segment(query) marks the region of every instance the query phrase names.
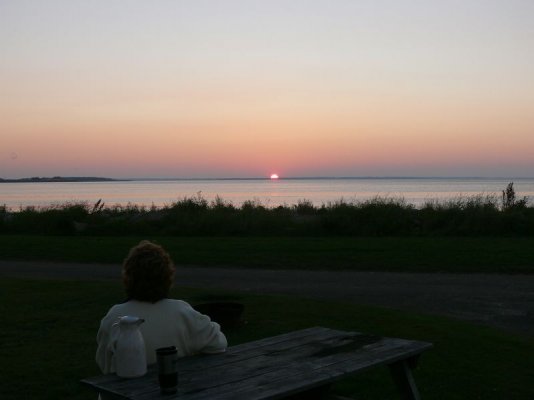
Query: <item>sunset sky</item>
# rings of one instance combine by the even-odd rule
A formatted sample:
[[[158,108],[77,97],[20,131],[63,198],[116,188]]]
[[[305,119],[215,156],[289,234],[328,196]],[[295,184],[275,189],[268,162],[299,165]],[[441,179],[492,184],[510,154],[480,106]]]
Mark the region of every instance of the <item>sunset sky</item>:
[[[268,177],[272,173],[286,176],[465,176],[534,177],[534,0],[457,0],[439,1],[361,0],[289,1],[223,0],[157,1],[0,0],[0,177],[56,176],[159,177]]]

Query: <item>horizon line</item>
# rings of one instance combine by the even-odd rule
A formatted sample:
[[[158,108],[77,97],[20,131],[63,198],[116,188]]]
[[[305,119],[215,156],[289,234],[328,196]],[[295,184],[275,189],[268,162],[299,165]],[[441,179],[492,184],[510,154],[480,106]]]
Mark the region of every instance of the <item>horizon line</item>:
[[[348,180],[353,179],[370,180],[375,179],[379,180],[394,179],[402,180],[409,179],[419,179],[423,180],[440,179],[460,179],[464,180],[475,179],[487,180],[496,179],[508,180],[519,179],[534,179],[534,176],[530,177],[494,176],[412,176],[408,175],[404,176],[371,176],[373,175],[364,176],[280,176],[274,180],[268,176],[262,177],[139,177],[117,178],[98,176],[56,176],[52,177],[38,177],[38,176],[19,178],[4,178],[0,177],[0,181],[25,181],[35,179],[104,179],[114,181],[194,181],[209,180],[213,181],[240,180],[266,180],[270,181],[287,180],[326,180],[330,179],[337,180]]]
[[[117,180],[130,180],[132,181],[147,180],[177,181],[182,180],[187,181],[210,180],[267,180],[271,181],[284,180],[320,180],[337,179],[341,180],[358,179],[366,180],[377,179],[480,179],[484,180],[497,179],[534,179],[534,177],[488,176],[410,176],[405,176],[286,176],[280,176],[274,180],[268,176],[264,177],[200,177],[182,178],[174,177],[148,177],[142,178],[138,177],[126,178],[117,178]]]

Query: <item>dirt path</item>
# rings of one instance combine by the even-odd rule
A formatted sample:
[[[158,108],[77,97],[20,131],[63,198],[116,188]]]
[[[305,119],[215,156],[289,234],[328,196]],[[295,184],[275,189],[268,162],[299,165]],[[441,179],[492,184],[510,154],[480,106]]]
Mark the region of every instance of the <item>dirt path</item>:
[[[180,266],[177,270],[177,284],[182,286],[219,289],[239,290],[254,293],[290,294],[299,296],[346,301],[449,316],[506,330],[534,335],[534,275],[438,274],[370,272],[343,272],[284,270],[258,270]],[[116,265],[33,262],[0,261],[0,276],[53,279],[120,279],[120,266]]]

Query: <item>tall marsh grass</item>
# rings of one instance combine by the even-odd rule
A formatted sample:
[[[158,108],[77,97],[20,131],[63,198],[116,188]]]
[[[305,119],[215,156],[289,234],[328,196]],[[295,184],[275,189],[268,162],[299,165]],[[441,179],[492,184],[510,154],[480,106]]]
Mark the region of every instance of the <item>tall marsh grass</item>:
[[[471,236],[534,235],[534,206],[530,206],[526,200],[502,202],[496,197],[483,195],[458,198],[446,201],[428,201],[419,209],[408,203],[403,198],[377,197],[364,201],[353,201],[342,199],[317,206],[307,199],[299,200],[296,204],[271,207],[254,198],[238,206],[219,197],[210,202],[199,193],[195,196],[185,197],[162,207],[147,207],[134,204],[107,206],[99,200],[95,205],[87,202],[69,203],[44,207],[24,207],[17,211],[10,211],[4,206],[0,207],[0,233],[14,234],[75,235],[159,235],[182,236],[188,235],[227,236],[265,235],[288,236],[433,236],[462,235]]]

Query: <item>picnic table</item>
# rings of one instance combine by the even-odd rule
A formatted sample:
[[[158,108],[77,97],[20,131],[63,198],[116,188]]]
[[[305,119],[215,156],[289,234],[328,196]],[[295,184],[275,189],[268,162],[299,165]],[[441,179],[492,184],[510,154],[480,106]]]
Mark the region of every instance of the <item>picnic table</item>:
[[[376,366],[387,365],[398,388],[401,399],[419,399],[420,397],[411,372],[422,352],[432,347],[431,343],[336,330],[320,327],[314,327],[229,347],[225,353],[193,356],[180,359],[178,365],[178,389],[175,395],[161,395],[158,382],[157,365],[149,366],[147,374],[141,378],[126,379],[110,374],[84,379],[83,383],[112,398],[137,400],[160,399],[201,400],[257,400],[280,399],[301,393],[310,393],[301,398],[312,398],[312,393],[321,393],[321,388],[326,388],[336,381]]]

